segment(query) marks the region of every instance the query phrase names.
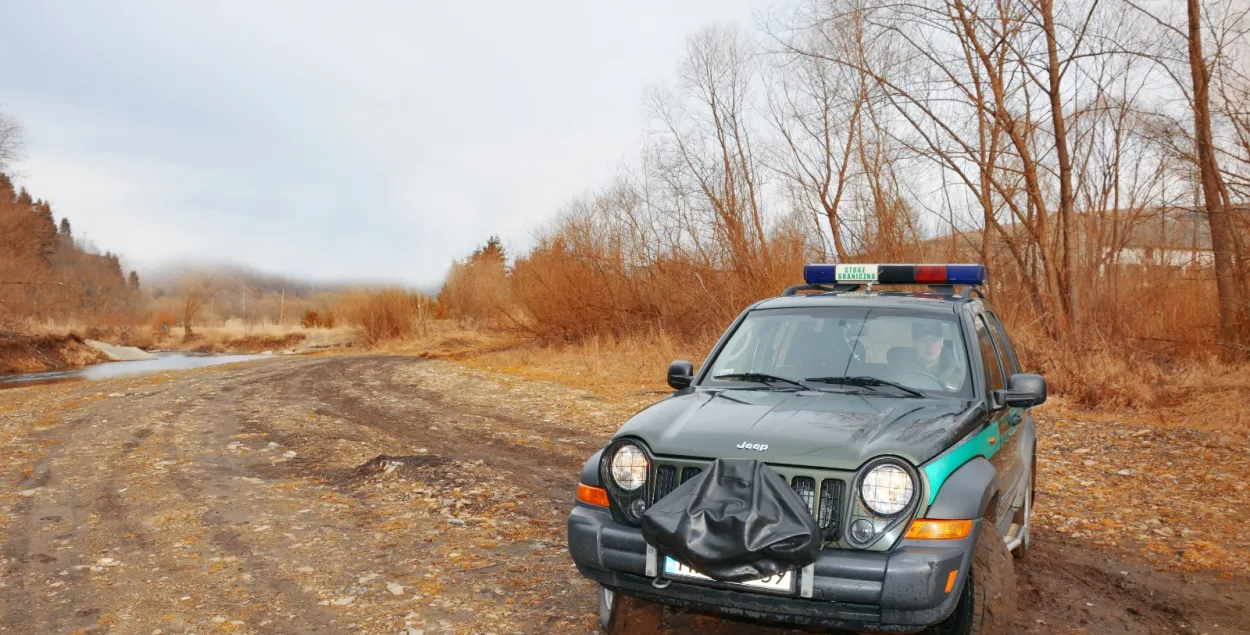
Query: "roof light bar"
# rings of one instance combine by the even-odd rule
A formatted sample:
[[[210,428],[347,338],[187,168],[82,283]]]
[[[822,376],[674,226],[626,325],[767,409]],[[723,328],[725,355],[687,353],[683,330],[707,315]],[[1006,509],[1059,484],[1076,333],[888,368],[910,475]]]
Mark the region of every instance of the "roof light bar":
[[[972,285],[984,285],[986,277],[985,265],[975,264],[931,265],[889,264],[807,264],[804,269],[804,279],[807,284],[844,284],[849,283],[882,284]]]

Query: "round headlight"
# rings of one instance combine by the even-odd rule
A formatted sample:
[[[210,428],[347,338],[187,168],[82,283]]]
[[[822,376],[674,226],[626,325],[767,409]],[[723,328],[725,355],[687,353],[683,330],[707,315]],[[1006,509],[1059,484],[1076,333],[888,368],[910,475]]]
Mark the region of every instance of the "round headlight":
[[[611,475],[617,486],[626,491],[635,491],[646,483],[648,468],[648,460],[641,448],[636,445],[627,443],[621,445],[616,451],[611,460]]]
[[[895,464],[885,463],[874,468],[865,476],[861,484],[861,497],[866,506],[872,511],[882,516],[893,516],[904,510],[911,501],[915,490],[913,479],[907,471]]]

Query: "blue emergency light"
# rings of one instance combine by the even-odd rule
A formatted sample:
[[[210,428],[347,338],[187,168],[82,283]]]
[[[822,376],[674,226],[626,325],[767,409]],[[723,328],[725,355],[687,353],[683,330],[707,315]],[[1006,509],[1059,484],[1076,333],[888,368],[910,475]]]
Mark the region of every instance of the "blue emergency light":
[[[984,285],[986,276],[985,266],[978,264],[916,264],[807,264],[804,269],[804,279],[807,284],[915,284],[938,285]]]

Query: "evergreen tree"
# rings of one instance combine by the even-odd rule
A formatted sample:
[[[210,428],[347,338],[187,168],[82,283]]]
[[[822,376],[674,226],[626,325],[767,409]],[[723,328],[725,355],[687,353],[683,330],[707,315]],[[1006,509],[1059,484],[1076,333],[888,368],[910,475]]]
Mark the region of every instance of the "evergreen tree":
[[[491,236],[488,240],[486,244],[476,249],[470,257],[468,261],[472,264],[485,264],[496,265],[502,268],[506,261],[506,255],[500,239],[496,236]]]
[[[34,200],[24,186],[22,187],[19,192],[16,200],[19,205],[28,206],[33,206]]]
[[[140,282],[138,274],[135,270],[131,270],[128,277],[128,284],[131,289],[135,291],[138,291],[140,287]]]
[[[71,227],[70,223],[67,217],[63,217],[60,224],[59,229],[59,234],[67,238],[72,238],[72,234]]]

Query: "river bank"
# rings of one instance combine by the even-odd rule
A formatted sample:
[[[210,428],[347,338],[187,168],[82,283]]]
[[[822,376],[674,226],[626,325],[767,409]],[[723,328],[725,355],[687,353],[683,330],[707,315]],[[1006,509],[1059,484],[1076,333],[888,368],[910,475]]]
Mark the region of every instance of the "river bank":
[[[8,332],[0,332],[0,376],[11,374],[41,372],[86,366],[92,364],[110,361],[108,356],[87,344],[85,338],[75,333],[63,335],[31,335]]]
[[[245,355],[266,353],[283,354],[301,354],[354,346],[355,336],[350,331],[327,329],[266,330],[246,331],[207,328],[198,330],[188,337],[181,334],[158,337],[146,331],[87,329],[85,334],[74,332],[30,334],[8,331],[0,332],[0,376],[68,370],[111,361],[117,361],[118,357],[108,355],[108,347],[128,347],[149,353],[174,352]],[[92,342],[109,346],[92,347]]]

